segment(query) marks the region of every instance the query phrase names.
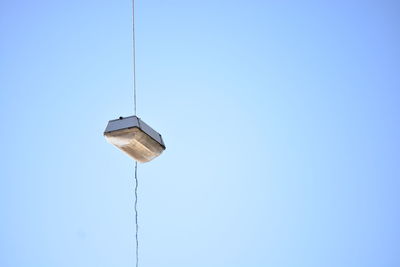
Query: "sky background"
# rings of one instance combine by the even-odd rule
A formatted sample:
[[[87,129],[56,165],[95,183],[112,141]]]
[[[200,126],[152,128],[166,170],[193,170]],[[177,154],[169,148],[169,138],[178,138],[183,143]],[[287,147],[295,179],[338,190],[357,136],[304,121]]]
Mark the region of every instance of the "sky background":
[[[136,12],[138,115],[163,135],[167,149],[160,157],[149,163],[139,165],[140,267],[400,267],[400,5],[398,1],[381,0],[369,1],[342,0],[334,1],[138,0]],[[131,1],[78,0],[62,1],[0,1],[0,163],[0,267],[83,267],[134,266],[134,161],[107,142],[102,135],[108,120],[133,114]]]

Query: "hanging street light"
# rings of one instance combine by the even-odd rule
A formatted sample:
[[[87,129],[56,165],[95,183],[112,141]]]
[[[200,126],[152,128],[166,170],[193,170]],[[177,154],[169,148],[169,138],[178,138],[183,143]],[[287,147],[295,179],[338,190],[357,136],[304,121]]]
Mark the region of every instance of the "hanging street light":
[[[136,116],[124,117],[126,118],[121,117],[115,120],[110,120],[105,130],[104,135],[109,142],[136,160],[142,163],[151,161],[162,153],[166,148],[161,135]]]

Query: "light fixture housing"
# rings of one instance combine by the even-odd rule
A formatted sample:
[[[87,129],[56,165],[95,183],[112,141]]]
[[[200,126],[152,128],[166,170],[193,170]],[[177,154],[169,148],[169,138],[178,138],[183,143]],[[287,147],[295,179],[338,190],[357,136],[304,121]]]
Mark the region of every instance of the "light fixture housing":
[[[166,148],[161,135],[136,116],[132,116],[128,117],[121,117],[118,119],[109,121],[104,134],[108,142],[109,142],[136,160],[142,163],[150,161],[161,154]]]

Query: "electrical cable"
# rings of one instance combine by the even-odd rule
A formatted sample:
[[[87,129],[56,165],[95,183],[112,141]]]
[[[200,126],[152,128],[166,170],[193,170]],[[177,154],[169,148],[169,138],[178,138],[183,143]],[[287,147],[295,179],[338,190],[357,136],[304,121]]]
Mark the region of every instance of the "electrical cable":
[[[137,166],[137,161],[135,161],[135,206],[134,204],[135,216],[136,233],[135,238],[136,236],[136,267],[138,267],[139,261],[139,244],[138,233],[139,229],[138,218],[138,212],[137,208],[138,200],[138,185]]]
[[[136,117],[137,113],[136,89],[136,56],[135,49],[136,51],[135,38],[135,0],[132,0],[132,53],[133,75],[133,90],[134,114]],[[137,161],[135,161],[135,201],[134,205],[135,217],[135,229],[136,251],[136,267],[140,266],[139,265],[139,241],[138,234],[139,230],[138,217],[138,211],[137,207],[138,201],[138,186],[137,165]]]

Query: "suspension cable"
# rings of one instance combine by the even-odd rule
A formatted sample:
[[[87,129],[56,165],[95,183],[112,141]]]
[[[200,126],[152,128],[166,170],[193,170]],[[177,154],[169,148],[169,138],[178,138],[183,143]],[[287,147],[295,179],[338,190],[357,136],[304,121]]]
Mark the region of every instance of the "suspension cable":
[[[136,51],[135,38],[135,0],[132,0],[132,51],[133,49],[132,54],[133,72],[133,85],[134,103],[134,114],[136,117],[137,112],[136,93],[136,56],[135,49]]]

